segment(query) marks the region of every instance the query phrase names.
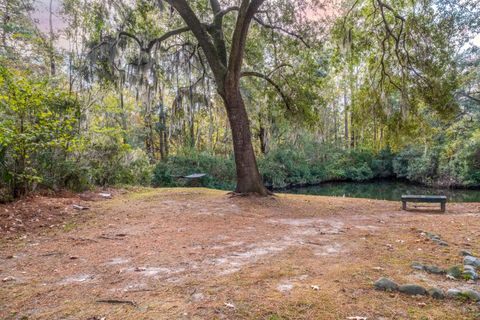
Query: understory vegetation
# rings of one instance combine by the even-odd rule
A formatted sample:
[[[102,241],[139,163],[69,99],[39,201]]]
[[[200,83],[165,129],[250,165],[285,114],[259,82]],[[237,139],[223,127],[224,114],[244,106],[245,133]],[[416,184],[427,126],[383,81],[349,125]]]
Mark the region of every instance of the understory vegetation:
[[[478,137],[472,136],[467,144],[453,142],[447,145],[436,145],[433,150],[427,150],[422,146],[409,145],[397,152],[393,152],[388,148],[375,153],[370,150],[348,150],[308,142],[308,146],[303,145],[296,148],[280,147],[259,158],[259,168],[265,184],[270,188],[277,189],[303,185],[311,185],[329,181],[365,181],[377,179],[400,179],[429,186],[452,188],[476,188],[480,186],[480,161],[479,152],[480,144]],[[235,165],[233,159],[204,153],[189,152],[183,155],[173,156],[155,166],[153,173],[152,185],[158,187],[187,186],[193,182],[180,177],[196,173],[203,173],[208,174],[199,181],[201,186],[231,190],[235,185]]]
[[[204,52],[209,46],[200,41],[177,11],[183,8],[174,0],[170,9],[163,1],[136,1],[58,0],[50,7],[48,28],[37,23],[35,17],[36,1],[0,0],[0,192],[0,201],[9,201],[34,191],[69,189],[78,191],[100,186],[130,185],[181,186],[192,182],[181,177],[195,173],[206,173],[199,183],[208,187],[233,190],[238,182],[238,168],[234,156],[234,142],[251,141],[260,174],[266,186],[272,189],[331,181],[363,181],[381,178],[402,179],[427,185],[447,187],[480,187],[480,11],[474,0],[459,4],[454,1],[436,0],[406,2],[388,1],[341,1],[337,6],[329,2],[266,0],[252,19],[241,61],[232,61],[242,69],[237,85],[249,119],[249,135],[234,138],[232,134],[231,107],[225,105],[225,94],[218,91],[218,82],[224,66],[215,66],[229,60],[222,56],[212,62]],[[229,56],[238,14],[235,1],[198,1],[189,4],[205,25],[206,39]],[[54,26],[55,17],[63,18],[62,28]]]

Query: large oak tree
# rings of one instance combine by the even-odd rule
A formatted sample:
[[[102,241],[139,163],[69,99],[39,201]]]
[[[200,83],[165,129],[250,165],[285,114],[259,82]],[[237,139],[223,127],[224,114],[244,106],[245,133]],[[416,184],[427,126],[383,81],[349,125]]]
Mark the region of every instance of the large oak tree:
[[[278,32],[295,39],[302,45],[307,45],[306,41],[300,34],[271,21],[272,11],[281,11],[282,9],[259,10],[266,0],[245,0],[222,2],[218,0],[200,1],[172,0],[158,1],[159,6],[165,11],[166,7],[170,7],[170,17],[176,20],[175,27],[170,28],[163,34],[145,43],[141,40],[142,36],[120,29],[115,39],[117,45],[122,37],[132,39],[140,46],[142,54],[149,56],[154,49],[159,47],[170,38],[183,34],[194,35],[195,47],[200,49],[202,58],[206,60],[206,68],[216,84],[216,90],[225,107],[231,129],[236,167],[237,182],[236,193],[244,194],[253,193],[266,196],[270,193],[264,185],[257,164],[253,146],[249,119],[240,88],[241,77],[254,77],[262,79],[274,87],[279,93],[284,103],[289,107],[289,99],[282,91],[281,87],[272,80],[269,75],[253,70],[244,70],[244,58],[250,26],[254,22],[261,27],[273,31]],[[286,6],[300,8],[293,15],[299,15],[306,5],[293,1],[283,1]],[[275,68],[280,68],[286,66],[281,64]]]

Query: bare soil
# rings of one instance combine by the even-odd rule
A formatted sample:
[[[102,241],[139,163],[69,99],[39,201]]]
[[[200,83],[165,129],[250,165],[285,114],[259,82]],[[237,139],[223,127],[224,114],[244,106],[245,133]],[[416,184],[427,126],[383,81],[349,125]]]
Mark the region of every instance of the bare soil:
[[[244,197],[230,197],[221,191],[202,189],[140,189],[130,193],[114,192],[113,199],[98,201],[98,197],[72,194],[61,197],[32,197],[13,204],[0,206],[0,279],[0,319],[271,319],[345,319],[358,316],[370,319],[480,319],[480,306],[474,303],[418,297],[375,291],[372,284],[380,277],[388,277],[401,284],[414,283],[427,287],[480,289],[479,285],[458,281],[412,269],[410,265],[414,261],[445,267],[461,264],[460,250],[465,249],[480,254],[480,203],[447,204],[447,212],[443,215],[434,210],[401,211],[399,202],[297,195],[280,195],[266,198]],[[440,246],[422,235],[422,230],[440,235],[450,245]],[[87,206],[90,210],[74,210],[72,204]]]

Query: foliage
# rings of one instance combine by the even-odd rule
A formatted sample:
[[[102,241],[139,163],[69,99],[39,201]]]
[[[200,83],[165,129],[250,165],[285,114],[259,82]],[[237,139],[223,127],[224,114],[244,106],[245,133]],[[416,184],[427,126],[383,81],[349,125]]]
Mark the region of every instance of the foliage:
[[[205,173],[208,175],[201,180],[201,184],[207,187],[223,189],[232,189],[235,184],[235,167],[233,159],[215,156],[205,153],[197,153],[192,151],[187,154],[169,157],[165,162],[161,162],[154,168],[152,184],[157,187],[164,186],[180,186],[185,185],[189,182],[181,177],[196,173]]]
[[[250,29],[242,70],[267,75],[278,87],[261,77],[241,77],[241,91],[248,110],[254,146],[263,180],[271,189],[336,180],[361,181],[380,178],[404,179],[417,183],[450,187],[480,187],[480,47],[470,41],[480,30],[479,7],[472,1],[429,0],[421,2],[379,0],[341,1],[342,9],[318,6],[318,10],[335,13],[330,22],[310,19],[313,14],[307,6],[318,1],[271,0],[265,2]],[[162,186],[182,186],[188,181],[177,177],[198,172],[208,173],[201,185],[232,190],[235,185],[235,167],[232,155],[232,139],[227,115],[210,71],[204,68],[205,56],[190,32],[178,34],[146,50],[148,42],[185,23],[178,14],[152,1],[119,1],[113,6],[101,1],[64,0],[61,14],[67,25],[65,33],[70,49],[50,51],[49,39],[58,44],[54,36],[43,34],[30,17],[33,1],[0,1],[0,36],[0,198],[8,200],[38,188],[82,190],[96,186],[135,184]],[[207,24],[212,12],[208,1],[187,1]],[[236,11],[231,10],[223,18],[225,35],[228,39],[235,27]],[[55,77],[48,73],[51,54],[58,65]],[[118,36],[118,30],[126,32],[131,36]]]
[[[56,172],[58,160],[63,158],[70,151],[71,144],[75,143],[76,135],[75,127],[77,122],[75,115],[77,108],[75,101],[67,95],[51,89],[46,81],[28,79],[28,76],[18,71],[10,71],[4,67],[0,67],[0,86],[2,94],[0,98],[0,130],[1,168],[4,186],[11,190],[13,196],[21,195],[35,188],[37,184],[44,182],[40,171],[42,167],[47,172]]]

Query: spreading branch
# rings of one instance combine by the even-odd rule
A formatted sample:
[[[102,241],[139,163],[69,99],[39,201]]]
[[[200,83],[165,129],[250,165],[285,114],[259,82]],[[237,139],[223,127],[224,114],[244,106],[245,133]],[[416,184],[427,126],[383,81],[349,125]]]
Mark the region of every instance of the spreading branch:
[[[218,52],[214,44],[210,38],[206,29],[205,25],[201,23],[199,19],[189,5],[186,0],[166,0],[180,15],[192,32],[196,38],[205,55],[207,60],[218,83],[221,83],[225,70],[225,66],[220,62]]]
[[[298,34],[288,30],[280,26],[273,25],[265,22],[256,16],[254,16],[253,20],[263,27],[268,29],[280,31],[280,32],[288,35],[297,39],[303,43],[307,48],[310,48],[310,46],[302,36]]]
[[[273,86],[279,94],[284,102],[288,110],[292,110],[290,100],[288,96],[284,93],[281,87],[277,84],[267,75],[263,74],[259,72],[251,71],[245,71],[241,73],[241,77],[249,77],[249,76],[253,77],[257,77],[265,80]]]

